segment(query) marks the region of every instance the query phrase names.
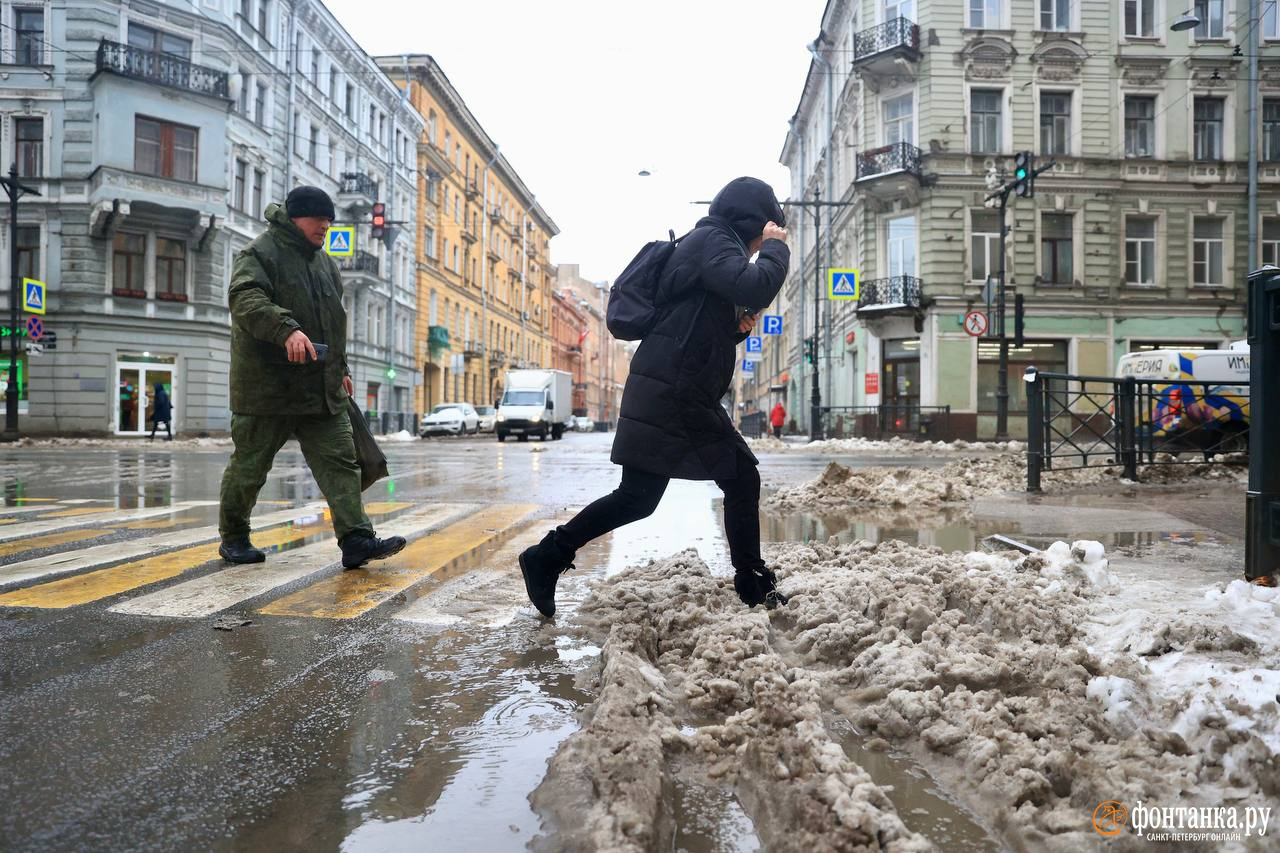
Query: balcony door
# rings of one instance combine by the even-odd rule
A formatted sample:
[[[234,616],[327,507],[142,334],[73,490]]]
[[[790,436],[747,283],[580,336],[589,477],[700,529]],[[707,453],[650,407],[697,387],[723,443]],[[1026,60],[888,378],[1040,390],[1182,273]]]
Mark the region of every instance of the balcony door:
[[[884,7],[884,21],[891,21],[899,17],[914,21],[915,17],[914,4],[914,0],[885,0]]]
[[[888,219],[886,227],[886,243],[887,273],[890,278],[916,275],[916,223],[914,215]]]
[[[914,119],[913,94],[909,93],[884,100],[882,105],[883,136],[885,146],[903,142],[914,144]]]

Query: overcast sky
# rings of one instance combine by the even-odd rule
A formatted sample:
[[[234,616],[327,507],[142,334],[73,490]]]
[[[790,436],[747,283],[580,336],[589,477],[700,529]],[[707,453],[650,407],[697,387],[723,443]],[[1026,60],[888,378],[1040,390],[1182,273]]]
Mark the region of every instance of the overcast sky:
[[[652,0],[643,4],[610,0],[476,0],[447,3],[417,0],[324,0],[338,19],[370,54],[431,53],[484,127],[562,231],[550,246],[554,263],[581,263],[583,276],[595,280],[612,279],[646,241],[665,235],[668,228],[683,234],[705,210],[688,202],[708,198],[728,180],[747,173],[769,181],[782,199],[790,181],[778,159],[809,63],[806,46],[818,33],[824,0]]]

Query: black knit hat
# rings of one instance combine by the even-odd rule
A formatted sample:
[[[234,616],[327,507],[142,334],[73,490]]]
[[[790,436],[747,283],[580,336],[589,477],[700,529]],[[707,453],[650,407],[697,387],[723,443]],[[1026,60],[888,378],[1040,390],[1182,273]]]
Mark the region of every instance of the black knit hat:
[[[322,189],[314,186],[298,186],[288,193],[285,204],[286,215],[292,219],[310,217],[326,218],[332,221],[337,217],[333,201]]]

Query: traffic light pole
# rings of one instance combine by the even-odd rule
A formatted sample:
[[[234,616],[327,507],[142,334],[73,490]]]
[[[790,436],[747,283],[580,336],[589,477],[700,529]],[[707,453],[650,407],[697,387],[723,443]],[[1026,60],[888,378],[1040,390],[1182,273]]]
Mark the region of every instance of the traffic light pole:
[[[0,178],[0,182],[9,198],[10,291],[10,358],[6,388],[6,409],[5,428],[0,440],[10,443],[19,439],[19,388],[17,380],[18,367],[19,305],[21,282],[17,241],[18,201],[24,195],[41,195],[38,191],[19,182],[16,162],[11,167],[7,178]]]

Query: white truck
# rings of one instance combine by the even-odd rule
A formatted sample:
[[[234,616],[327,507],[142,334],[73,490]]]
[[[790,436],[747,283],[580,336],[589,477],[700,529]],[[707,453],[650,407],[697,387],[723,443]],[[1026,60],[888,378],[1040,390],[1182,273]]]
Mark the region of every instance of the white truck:
[[[527,441],[530,435],[538,435],[544,442],[548,437],[558,441],[572,426],[572,375],[565,370],[510,370],[506,376],[504,393],[496,415],[495,432],[500,443],[510,435],[516,435],[520,441]]]

